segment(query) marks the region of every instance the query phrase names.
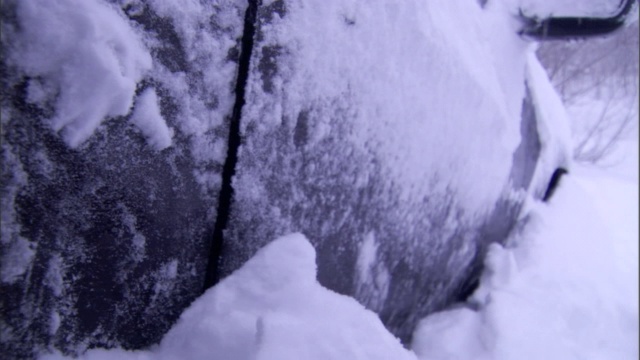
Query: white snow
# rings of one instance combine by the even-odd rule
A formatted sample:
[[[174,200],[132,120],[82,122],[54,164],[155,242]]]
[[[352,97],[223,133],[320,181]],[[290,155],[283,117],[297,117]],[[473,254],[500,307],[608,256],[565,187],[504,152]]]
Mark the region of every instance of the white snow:
[[[352,299],[321,287],[316,279],[315,250],[302,234],[292,234],[271,242],[241,268],[196,300],[158,345],[143,351],[92,349],[81,356],[86,359],[201,359],[221,356],[228,359],[635,359],[638,355],[638,180],[613,179],[581,170],[565,179],[549,205],[529,199],[523,220],[529,222],[505,247],[491,246],[481,284],[468,304],[429,316],[416,329],[412,351],[406,350],[384,327],[376,315]],[[476,209],[493,203],[505,184],[513,151],[517,145],[524,76],[539,90],[532,96],[537,107],[543,111],[539,130],[546,160],[535,172],[539,184],[568,144],[552,139],[562,133],[552,120],[561,117],[560,126],[566,126],[562,108],[535,60],[527,59],[526,45],[513,36],[514,26],[500,1],[489,1],[482,10],[476,1],[406,1],[403,6],[391,1],[373,1],[365,7],[355,1],[328,1],[292,3],[280,34],[267,34],[296,53],[298,58],[282,55],[282,71],[293,76],[273,79],[276,96],[292,97],[281,104],[268,104],[259,95],[249,101],[245,111],[266,126],[282,121],[283,114],[293,118],[306,109],[313,109],[318,119],[309,138],[315,141],[329,134],[325,122],[339,110],[354,115],[353,143],[375,153],[390,177],[409,191],[402,196],[409,202],[413,193],[431,193],[433,172],[442,176],[436,186],[451,186],[460,192],[462,207]],[[49,123],[73,147],[80,146],[105,118],[127,114],[132,106],[136,84],[148,69],[176,99],[184,99],[180,109],[185,118],[175,128],[192,137],[193,152],[201,152],[203,161],[224,156],[223,145],[208,143],[196,135],[221,127],[223,112],[212,118],[203,99],[187,100],[188,79],[159,66],[151,70],[151,59],[132,28],[115,9],[98,1],[62,1],[26,0],[19,3],[19,16],[27,26],[21,35],[20,47],[10,50],[23,71],[34,77],[28,88],[30,101],[41,103],[55,99],[56,116]],[[220,91],[219,108],[229,109],[233,99],[227,80],[235,68],[223,59],[234,44],[231,36],[219,41],[187,25],[202,12],[204,5],[191,1],[182,6],[152,1],[155,11],[174,20],[187,51],[196,61],[212,63],[204,74],[207,84]],[[171,131],[159,112],[155,91],[149,88],[139,99],[132,118],[156,150],[171,145]],[[362,278],[385,292],[385,270],[373,266],[378,247],[373,233],[362,241],[357,268]],[[175,280],[179,262],[172,259],[156,271],[156,296],[161,296]],[[25,272],[22,257],[16,265],[7,266],[3,257],[2,281],[8,281]],[[236,183],[260,195],[262,184],[241,177]],[[13,231],[6,239],[3,226],[3,242],[11,238],[12,246],[30,246]],[[51,263],[53,285],[63,271]],[[478,183],[475,174],[490,172],[487,182]],[[33,249],[19,249],[23,257],[33,257]],[[260,93],[257,80],[249,94]],[[46,359],[63,358],[60,354],[43,355]],[[468,156],[483,153],[483,162]],[[135,239],[143,250],[145,239]],[[361,54],[351,58],[335,54]],[[229,6],[229,13],[242,8]],[[210,181],[203,171],[202,182]]]
[[[47,273],[45,277],[46,284],[51,290],[53,295],[57,297],[61,296],[64,288],[63,271],[63,259],[59,254],[55,254],[50,258],[48,265]]]
[[[638,181],[611,177],[593,169],[578,168],[578,175],[564,177],[556,194],[549,205],[530,199],[524,230],[510,239],[506,248],[495,244],[490,248],[480,286],[467,304],[429,316],[418,325],[411,351],[405,349],[382,325],[377,316],[351,298],[333,293],[316,282],[315,251],[302,234],[293,234],[274,241],[262,249],[240,269],[204,294],[185,311],[178,322],[157,346],[148,351],[90,350],[80,358],[87,359],[204,359],[216,354],[224,354],[226,359],[416,359],[495,359],[635,359],[638,355]],[[361,251],[363,270],[375,255],[375,241],[372,235],[364,240]],[[44,359],[62,358],[60,354],[49,354]],[[167,264],[165,271],[168,275],[176,264]]]
[[[597,170],[579,168],[579,175],[565,177],[551,202],[547,204],[530,199],[524,230],[513,237],[506,247],[491,245],[480,286],[468,303],[427,317],[417,326],[411,351],[405,349],[382,325],[377,316],[351,298],[331,292],[316,283],[315,250],[301,234],[292,234],[274,241],[262,249],[239,270],[208,291],[190,306],[160,344],[147,351],[89,350],[81,359],[202,359],[223,354],[225,359],[506,359],[636,359],[638,355],[638,182],[607,176]],[[372,236],[363,242],[364,259],[376,254]],[[63,358],[58,354],[48,354],[43,359]]]
[[[428,317],[420,323],[415,334],[413,348],[421,359],[637,359],[638,353],[638,183],[610,177],[581,170],[579,175],[562,178],[561,186],[549,205],[540,203],[530,204],[529,221],[524,232],[513,238],[508,249],[493,245],[486,260],[487,270],[483,275],[481,286],[471,300],[473,306],[455,309]]]
[[[164,298],[171,294],[175,286],[176,279],[178,272],[179,261],[176,258],[161,265],[158,270],[156,270],[152,276],[155,283],[153,287],[153,293],[148,302],[149,307],[155,306]]]
[[[403,347],[384,327],[376,315],[351,298],[337,294],[320,286],[316,280],[315,250],[302,234],[293,234],[274,241],[262,249],[240,269],[204,294],[183,313],[178,322],[157,346],[148,351],[128,352],[120,349],[110,350],[94,349],[85,353],[81,359],[204,359],[221,357],[228,360],[245,359],[277,360],[298,359],[315,360],[348,359],[352,360],[415,359],[414,355]],[[52,354],[41,357],[46,360],[62,358],[61,354]]]
[[[215,166],[224,163],[227,149],[227,137],[218,135],[227,133],[228,124],[225,120],[231,113],[235,97],[233,89],[237,74],[237,63],[229,60],[229,55],[242,36],[244,15],[247,4],[247,0],[203,1],[191,0],[178,2],[158,0],[143,1],[139,0],[125,0],[126,3],[139,11],[147,5],[159,17],[169,22],[178,36],[179,44],[172,43],[172,39],[160,39],[152,33],[147,33],[144,39],[146,46],[158,51],[174,46],[178,47],[171,62],[180,63],[183,58],[188,68],[170,68],[158,58],[148,76],[167,92],[161,95],[170,99],[177,108],[172,116],[176,121],[171,124],[176,132],[187,138],[189,151],[196,163],[194,171],[194,175],[200,186],[201,191],[218,194],[221,176]]]
[[[377,312],[381,311],[387,297],[391,278],[388,270],[377,254],[379,244],[376,242],[375,235],[372,231],[366,235],[359,248],[357,262],[356,260],[357,278],[356,277],[357,285],[355,298],[359,299],[368,309]]]
[[[50,319],[49,333],[51,336],[55,335],[59,328],[61,323],[61,319],[59,313],[56,311],[52,311],[50,316],[51,320]]]
[[[369,233],[362,242],[359,249],[357,261],[356,266],[358,270],[358,274],[361,279],[364,279],[368,277],[371,270],[371,267],[375,265],[377,250],[378,246],[375,241],[375,237],[373,233]]]
[[[156,92],[153,88],[149,88],[139,95],[136,101],[136,105],[131,118],[133,122],[141,131],[147,139],[150,145],[157,150],[162,150],[170,146],[172,142],[173,130],[168,127],[165,120],[161,115]]]
[[[262,90],[262,76],[250,77],[247,89],[248,98],[242,116],[261,132],[280,126],[283,119],[297,119],[301,112],[308,111],[309,147],[330,136],[326,124],[333,126],[344,118],[348,119],[350,135],[344,135],[346,147],[370,155],[386,175],[384,181],[398,186],[400,202],[407,205],[422,201],[425,196],[436,197],[452,192],[469,217],[488,212],[505,187],[511,166],[511,155],[520,142],[519,122],[521,105],[524,95],[524,77],[527,44],[515,34],[519,23],[508,15],[502,1],[491,2],[483,9],[474,1],[371,1],[365,5],[358,1],[328,0],[323,2],[305,1],[287,3],[287,14],[281,19],[275,16],[270,27],[263,28],[264,44],[279,46],[278,71],[271,80],[273,93]],[[260,151],[250,148],[250,141],[242,151]],[[477,154],[482,160],[470,158],[469,154]]]
[[[0,273],[1,280],[6,283],[12,283],[20,279],[20,278],[27,270],[35,255],[34,247],[36,247],[30,242],[16,233],[17,227],[16,223],[9,223],[5,226],[10,227],[7,232],[11,232],[10,236],[7,237],[8,240],[14,240],[9,243],[8,248],[2,258],[2,263]]]
[[[60,133],[67,144],[75,149],[90,137],[104,119],[129,114],[137,83],[152,66],[151,56],[145,48],[136,32],[115,8],[100,1],[92,0],[81,1],[65,0],[58,1],[36,0],[18,1],[17,15],[22,26],[16,33],[15,48],[8,51],[8,57],[11,63],[26,74],[32,77],[28,87],[28,99],[43,106],[45,102],[55,102],[55,115],[49,119],[49,124],[53,130]]]
[[[140,262],[144,259],[146,252],[146,246],[147,240],[143,233],[138,230],[137,218],[129,209],[125,204],[119,202],[118,207],[122,213],[121,218],[123,223],[131,235],[131,250],[128,255],[130,258],[136,262]]]
[[[572,140],[569,117],[560,97],[550,82],[546,73],[535,54],[534,49],[529,49],[526,76],[526,80],[530,85],[532,101],[536,114],[537,130],[541,146],[539,160],[533,175],[531,192],[540,196],[544,194],[552,173],[559,167],[570,169],[573,163],[572,158]]]
[[[30,241],[21,235],[21,227],[17,217],[18,215],[15,209],[15,199],[21,189],[28,182],[28,175],[24,171],[20,161],[7,144],[3,141],[2,146],[2,165],[11,176],[3,177],[3,196],[1,197],[0,210],[0,242],[4,251],[0,259],[0,280],[4,283],[13,283],[20,280],[21,276],[25,273],[31,264],[35,255],[36,244]],[[9,117],[9,113],[3,106],[1,117],[3,122],[0,131],[4,128],[4,123]]]

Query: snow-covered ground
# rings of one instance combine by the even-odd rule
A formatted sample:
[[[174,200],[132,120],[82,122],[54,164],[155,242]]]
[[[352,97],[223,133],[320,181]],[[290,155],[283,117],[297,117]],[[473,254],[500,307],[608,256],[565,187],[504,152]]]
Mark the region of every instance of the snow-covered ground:
[[[638,352],[638,182],[612,177],[598,170],[582,168],[575,171],[575,175],[564,178],[558,191],[550,204],[532,204],[527,223],[521,233],[513,238],[509,248],[493,247],[488,256],[481,286],[472,299],[479,307],[479,311],[463,308],[433,315],[424,320],[417,329],[414,349],[421,358],[428,359],[637,359]]]
[[[465,305],[429,316],[421,322],[415,332],[412,350],[406,350],[383,326],[375,314],[367,310],[351,298],[327,290],[316,282],[315,251],[303,235],[295,233],[270,243],[242,268],[206,293],[185,311],[179,321],[158,346],[147,351],[129,352],[122,350],[91,350],[83,356],[87,359],[126,358],[137,359],[199,359],[222,356],[226,359],[574,359],[636,359],[638,355],[638,182],[637,165],[626,168],[627,176],[613,176],[598,169],[579,167],[569,176],[564,177],[553,199],[547,204],[531,200],[522,220],[523,225],[504,248],[494,244],[489,253],[480,287]],[[54,359],[59,355],[50,355],[43,358]]]

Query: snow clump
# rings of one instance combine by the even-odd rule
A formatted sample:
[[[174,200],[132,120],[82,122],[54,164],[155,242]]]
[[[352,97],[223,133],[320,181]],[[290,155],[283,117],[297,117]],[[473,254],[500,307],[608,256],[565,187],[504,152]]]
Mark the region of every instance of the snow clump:
[[[20,27],[16,32],[15,48],[8,49],[8,61],[28,77],[27,101],[43,106],[52,102],[56,113],[48,120],[48,124],[55,132],[59,132],[68,146],[75,149],[88,139],[105,118],[127,115],[132,106],[137,84],[152,66],[152,59],[137,33],[116,8],[97,0],[76,1],[72,0],[49,1],[45,0],[27,0],[18,2],[16,12]],[[151,142],[158,148],[166,145],[167,136],[159,140],[154,136]],[[144,122],[140,129],[148,136],[150,122]]]

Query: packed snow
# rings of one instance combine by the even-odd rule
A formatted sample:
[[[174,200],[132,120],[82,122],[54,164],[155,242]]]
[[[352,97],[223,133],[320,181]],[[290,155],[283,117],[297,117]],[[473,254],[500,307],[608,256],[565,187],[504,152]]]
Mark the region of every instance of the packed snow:
[[[638,182],[609,176],[597,170],[578,167],[577,174],[564,177],[554,198],[547,204],[531,199],[521,221],[521,228],[504,247],[493,244],[487,257],[480,286],[468,301],[448,310],[428,316],[417,326],[411,350],[404,349],[398,340],[385,330],[377,316],[349,297],[337,294],[322,287],[316,281],[315,251],[302,234],[293,234],[274,241],[262,249],[239,270],[203,295],[185,311],[178,322],[158,346],[146,351],[90,350],[80,358],[87,359],[125,358],[138,359],[202,359],[221,354],[227,359],[510,359],[636,359],[638,355]],[[364,243],[363,257],[375,256],[375,243]],[[41,357],[47,359],[63,358],[59,353]]]
[[[638,355],[638,184],[615,179],[576,175],[563,178],[560,188],[550,204],[532,203],[525,230],[513,238],[507,248],[494,245],[486,258],[486,268],[481,285],[470,300],[471,307],[463,307],[428,317],[417,327],[413,349],[423,359],[636,359]]]
[[[302,234],[293,234],[274,241],[262,249],[239,270],[203,295],[184,312],[178,322],[157,347],[147,351],[127,352],[123,350],[90,350],[80,358],[87,359],[202,359],[220,356],[225,359],[276,359],[280,360],[315,359],[321,360],[340,359],[366,360],[381,359],[415,359],[414,355],[402,347],[401,343],[388,332],[375,314],[367,310],[352,298],[337,294],[320,286],[316,280],[315,250]],[[48,355],[42,359],[58,359],[60,355]]]

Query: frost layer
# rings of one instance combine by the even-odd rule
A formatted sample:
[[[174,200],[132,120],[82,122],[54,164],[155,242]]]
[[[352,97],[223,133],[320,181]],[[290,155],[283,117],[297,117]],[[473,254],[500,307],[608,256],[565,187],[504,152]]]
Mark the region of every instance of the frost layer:
[[[2,34],[1,151],[2,165],[0,269],[0,292],[5,310],[0,319],[2,352],[26,359],[44,349],[54,348],[71,355],[96,346],[141,348],[158,342],[184,309],[202,292],[211,231],[214,224],[228,133],[228,118],[234,102],[233,86],[237,71],[237,54],[246,4],[245,0],[169,2],[165,1],[76,1],[2,0]]]
[[[514,153],[519,146],[528,44],[517,36],[518,24],[501,1],[492,1],[482,9],[478,2],[465,0],[406,1],[360,0],[292,1],[281,0],[264,3],[258,10],[258,18],[241,124],[242,143],[233,184],[235,191],[222,265],[224,275],[236,269],[270,238],[297,231],[305,233],[318,251],[319,283],[339,293],[353,295],[370,309],[375,309],[392,332],[408,342],[416,319],[449,303],[466,285],[489,242],[504,240],[518,213],[520,202],[511,193],[522,190],[513,184]],[[375,256],[358,259],[371,235],[376,239]]]

